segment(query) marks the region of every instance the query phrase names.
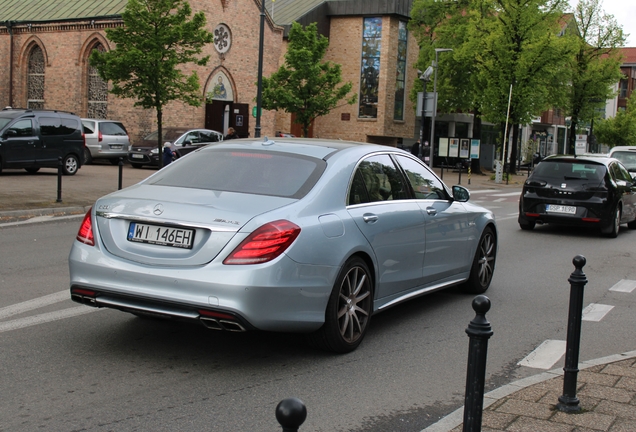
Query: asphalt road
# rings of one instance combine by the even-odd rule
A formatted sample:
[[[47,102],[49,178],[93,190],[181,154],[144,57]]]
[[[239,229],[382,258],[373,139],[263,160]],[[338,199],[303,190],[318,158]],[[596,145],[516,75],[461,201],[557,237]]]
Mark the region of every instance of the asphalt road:
[[[0,227],[0,368],[1,384],[0,430],[174,431],[281,430],[274,417],[274,408],[284,397],[297,396],[307,404],[308,417],[300,431],[419,431],[463,404],[468,340],[464,330],[475,314],[471,307],[472,298],[451,289],[420,298],[374,316],[367,337],[357,351],[347,355],[334,355],[311,349],[299,335],[260,333],[219,333],[197,326],[142,319],[114,310],[95,310],[69,301],[67,255],[80,223],[79,215],[68,218]],[[624,227],[617,239],[606,239],[593,232],[544,226],[527,233],[517,227],[515,190],[474,193],[472,199],[494,209],[499,223],[500,245],[495,277],[487,294],[493,305],[487,316],[494,330],[488,349],[487,390],[543,371],[517,364],[546,340],[565,340],[572,258],[579,253],[587,257],[585,303],[612,304],[612,310],[601,322],[583,322],[581,361],[633,350],[633,313],[636,296],[607,290],[622,279],[636,280],[632,251],[636,233]]]

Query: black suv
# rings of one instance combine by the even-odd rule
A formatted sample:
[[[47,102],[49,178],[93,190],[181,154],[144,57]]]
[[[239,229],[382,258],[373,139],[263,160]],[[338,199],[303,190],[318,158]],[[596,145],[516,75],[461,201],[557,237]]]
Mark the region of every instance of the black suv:
[[[58,158],[62,157],[62,167],[64,175],[74,175],[81,166],[85,143],[82,124],[80,118],[72,113],[50,110],[22,109],[13,109],[8,107],[0,111],[0,172],[5,168],[23,168],[30,173],[35,173],[41,168],[58,168]]]

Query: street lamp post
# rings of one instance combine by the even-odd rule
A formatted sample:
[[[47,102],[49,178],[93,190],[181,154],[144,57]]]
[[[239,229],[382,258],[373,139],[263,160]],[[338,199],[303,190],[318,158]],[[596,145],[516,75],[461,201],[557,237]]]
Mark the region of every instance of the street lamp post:
[[[422,73],[418,70],[420,73],[419,79],[422,81],[423,87],[422,97],[421,118],[421,123],[419,141],[419,151],[417,156],[422,159],[422,154],[424,143],[424,130],[425,124],[426,102],[426,92],[427,84],[430,80],[433,70],[432,66],[430,66]]]
[[[433,65],[435,73],[434,74],[433,102],[431,125],[430,146],[431,146],[430,153],[430,167],[433,168],[434,150],[434,141],[435,121],[437,109],[437,91],[436,86],[437,82],[438,54],[441,52],[445,52],[452,51],[452,49],[446,48],[435,48],[435,61]]]
[[[255,136],[258,139],[261,135],[261,124],[262,86],[263,64],[264,38],[265,12],[265,0],[261,0],[260,27],[259,50],[258,67],[257,90],[256,113]]]

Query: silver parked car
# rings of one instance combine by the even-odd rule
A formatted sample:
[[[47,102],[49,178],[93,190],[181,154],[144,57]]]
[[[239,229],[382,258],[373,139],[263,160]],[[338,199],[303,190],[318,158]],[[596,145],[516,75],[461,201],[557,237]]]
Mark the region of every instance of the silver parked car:
[[[88,119],[81,119],[83,125],[86,144],[85,148],[84,163],[89,165],[95,159],[107,159],[114,165],[118,164],[120,157],[126,159],[130,146],[130,140],[127,132],[122,122],[118,121],[99,119]]]
[[[234,331],[259,330],[309,333],[309,339],[318,347],[337,352],[352,352],[363,339],[372,315],[406,300],[458,284],[465,292],[483,293],[491,284],[497,251],[497,230],[492,212],[468,201],[470,192],[460,185],[449,189],[427,166],[406,151],[384,146],[338,141],[292,138],[227,140],[195,150],[138,184],[100,198],[84,218],[69,256],[71,298],[89,306],[113,308],[139,315],[197,321],[210,328]]]

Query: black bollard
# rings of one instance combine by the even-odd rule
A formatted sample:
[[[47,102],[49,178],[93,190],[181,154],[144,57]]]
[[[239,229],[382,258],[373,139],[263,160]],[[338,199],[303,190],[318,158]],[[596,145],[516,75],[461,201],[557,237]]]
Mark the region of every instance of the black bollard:
[[[440,179],[443,180],[444,168],[444,164],[441,164],[441,174]]]
[[[568,280],[570,283],[570,296],[565,363],[564,372],[563,395],[558,398],[557,408],[563,412],[578,412],[582,409],[576,394],[577,380],[580,345],[584,288],[587,282],[587,278],[582,270],[586,263],[586,259],[581,254],[574,257],[573,262],[575,269]]]
[[[123,168],[123,157],[119,157],[119,161],[118,166],[119,166],[118,185],[118,190],[121,190],[122,188]]]
[[[61,201],[62,203],[62,181],[63,167],[62,156],[58,157],[58,162],[57,183],[57,197],[56,202],[60,203]]]
[[[475,318],[470,322],[466,332],[469,336],[470,340],[468,359],[465,400],[464,409],[463,432],[476,432],[481,431],[483,405],[488,339],[492,336],[493,332],[490,324],[485,316],[486,312],[490,309],[491,305],[489,298],[483,295],[479,295],[472,301],[472,306],[476,314]]]
[[[291,397],[293,398],[286,398],[279,403],[276,408],[276,419],[282,427],[284,432],[297,432],[300,426],[305,420],[307,416],[307,412],[305,404],[300,399]]]

